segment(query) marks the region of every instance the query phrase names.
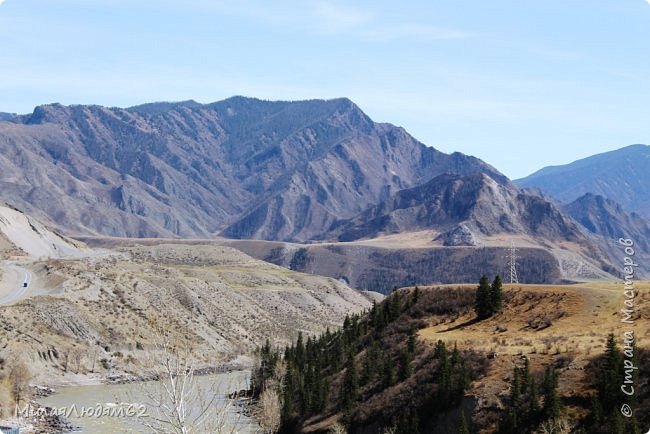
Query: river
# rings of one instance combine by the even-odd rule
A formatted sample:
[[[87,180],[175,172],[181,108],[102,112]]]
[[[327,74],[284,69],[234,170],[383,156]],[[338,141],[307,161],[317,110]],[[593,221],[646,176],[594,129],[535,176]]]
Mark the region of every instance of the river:
[[[157,403],[170,401],[157,398],[164,394],[164,384],[156,381],[142,383],[132,383],[112,385],[71,386],[58,389],[56,394],[38,400],[41,404],[70,412],[68,419],[75,425],[80,427],[83,434],[142,433],[153,432],[146,425],[159,415],[156,411]],[[191,407],[189,419],[194,419],[198,416],[199,408],[210,407],[206,418],[209,422],[209,428],[204,427],[197,432],[210,432],[226,434],[250,434],[259,432],[259,425],[252,419],[242,414],[238,405],[226,396],[230,392],[246,388],[250,373],[245,370],[226,373],[216,374],[195,377],[195,383],[192,387],[191,397],[188,402]],[[96,409],[101,408],[104,416],[90,415],[90,408]],[[136,414],[145,414],[140,418]],[[117,412],[121,405],[122,412]],[[106,415],[112,411],[114,415]]]

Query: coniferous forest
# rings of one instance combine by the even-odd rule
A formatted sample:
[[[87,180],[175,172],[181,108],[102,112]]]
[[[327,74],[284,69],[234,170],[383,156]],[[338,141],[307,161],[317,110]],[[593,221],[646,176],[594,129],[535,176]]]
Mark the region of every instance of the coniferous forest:
[[[595,355],[586,368],[584,393],[565,396],[560,392],[563,359],[559,357],[545,366],[533,368],[524,354],[511,371],[507,373],[500,407],[479,409],[471,388],[472,381],[480,381],[494,362],[492,355],[465,348],[462,343],[425,340],[418,337],[418,331],[428,326],[432,320],[445,322],[463,315],[474,315],[478,323],[498,313],[511,300],[512,294],[502,289],[501,280],[498,276],[490,283],[484,275],[475,291],[450,287],[400,289],[362,314],[347,316],[340,330],[328,330],[319,336],[299,335],[294,345],[281,349],[273,348],[268,341],[260,350],[260,363],[253,376],[252,393],[257,397],[267,387],[276,388],[281,404],[280,433],[297,433],[308,427],[313,432],[327,432],[335,420],[350,433],[451,433],[475,433],[482,429],[503,434],[567,432],[566,418],[579,418],[579,423],[571,425],[574,432],[623,434],[640,432],[639,427],[650,422],[646,414],[624,419],[619,412],[621,403],[633,402],[622,394],[619,387],[625,376],[621,350],[611,335],[603,353]],[[638,356],[635,362],[642,368],[634,372],[636,384],[647,384],[649,353],[635,349]],[[636,408],[645,408],[650,402],[650,396],[638,394],[634,403]]]

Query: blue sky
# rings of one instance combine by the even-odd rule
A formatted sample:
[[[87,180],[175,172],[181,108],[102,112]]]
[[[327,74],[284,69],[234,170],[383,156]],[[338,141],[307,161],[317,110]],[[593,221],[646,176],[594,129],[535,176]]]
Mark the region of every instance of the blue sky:
[[[205,103],[236,95],[273,99],[333,98],[347,95],[375,120],[403,126],[418,139],[445,152],[459,151],[481,157],[512,178],[522,177],[543,166],[569,162],[588,155],[636,143],[650,143],[650,4],[644,0],[600,0],[488,1],[432,0],[419,2],[307,0],[298,1],[124,0],[0,0],[0,111],[26,113],[38,104],[54,102],[128,106],[152,101],[193,99]]]

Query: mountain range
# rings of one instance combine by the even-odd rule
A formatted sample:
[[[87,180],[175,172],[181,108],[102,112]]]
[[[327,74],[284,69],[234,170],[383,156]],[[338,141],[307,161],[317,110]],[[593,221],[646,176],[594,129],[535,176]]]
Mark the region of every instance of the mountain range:
[[[622,205],[625,210],[637,212],[646,218],[650,218],[650,178],[648,174],[650,170],[650,146],[640,144],[636,144],[616,150],[595,155],[564,165],[546,167],[524,178],[514,181],[519,186],[529,188],[539,188],[561,202],[569,203],[588,193],[600,195],[617,202]]]
[[[504,182],[507,178],[481,160],[458,153],[446,155],[417,141],[401,128],[374,122],[348,99],[278,102],[236,97],[205,106],[194,102],[150,104],[126,109],[52,104],[37,107],[31,115],[14,117],[0,124],[0,182],[5,200],[46,222],[71,233],[137,237],[156,236],[207,237],[219,232],[228,237],[303,241],[311,238],[338,219],[350,218],[401,189],[417,186],[442,173],[468,174],[480,171]]]
[[[631,232],[647,247],[649,228],[642,215],[626,212],[636,209],[643,214],[643,196],[650,188],[642,175],[649,153],[647,146],[637,145],[563,166],[547,168],[514,183],[489,164],[461,153],[445,154],[416,140],[401,127],[373,121],[350,100],[268,101],[242,97],[235,97],[205,105],[193,101],[147,104],[129,108],[50,104],[37,107],[29,115],[0,115],[0,183],[2,199],[69,236],[94,236],[211,238],[218,235],[226,238],[299,242],[349,242],[424,231],[430,246],[466,247],[502,245],[507,237],[525,240],[526,246],[581,253],[601,269],[611,271],[616,255],[607,243],[618,234]]]

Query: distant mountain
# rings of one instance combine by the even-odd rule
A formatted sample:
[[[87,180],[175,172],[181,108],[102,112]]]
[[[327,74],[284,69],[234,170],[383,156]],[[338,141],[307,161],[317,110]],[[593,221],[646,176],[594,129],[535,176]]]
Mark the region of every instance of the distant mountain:
[[[458,153],[446,155],[417,141],[401,128],[374,122],[348,99],[276,102],[237,97],[205,105],[193,101],[149,104],[125,109],[96,106],[64,106],[57,104],[38,106],[31,115],[8,118],[0,122],[0,188],[6,201],[71,234],[96,234],[139,237],[154,236],[204,237],[220,232],[227,237],[304,241],[316,236],[335,221],[350,218],[400,190],[420,185],[443,173],[465,175],[480,172],[503,184],[508,180],[495,169],[478,159]]]
[[[601,196],[588,193],[562,208],[564,211],[594,235],[603,238],[598,242],[610,256],[613,263],[619,263],[622,259],[622,247],[616,242],[620,238],[629,238],[635,242],[637,255],[646,258],[640,262],[641,269],[647,273],[650,269],[647,265],[650,258],[650,224],[646,219],[635,213],[627,213],[620,204]]]
[[[587,193],[597,194],[619,202],[626,210],[638,212],[646,217],[650,217],[650,146],[638,144],[630,146],[617,150],[596,155],[566,165],[546,167],[525,178],[514,182],[523,187],[536,187],[546,192],[564,203],[571,202]]]
[[[554,205],[540,197],[529,194],[510,183],[498,183],[487,175],[479,173],[470,175],[441,175],[420,186],[400,191],[378,205],[372,207],[352,219],[336,223],[332,229],[339,241],[349,241],[381,234],[432,229],[440,231],[439,239],[446,245],[476,245],[482,236],[490,236],[503,233],[529,235],[540,240],[561,240],[577,242],[587,242],[579,228]]]

